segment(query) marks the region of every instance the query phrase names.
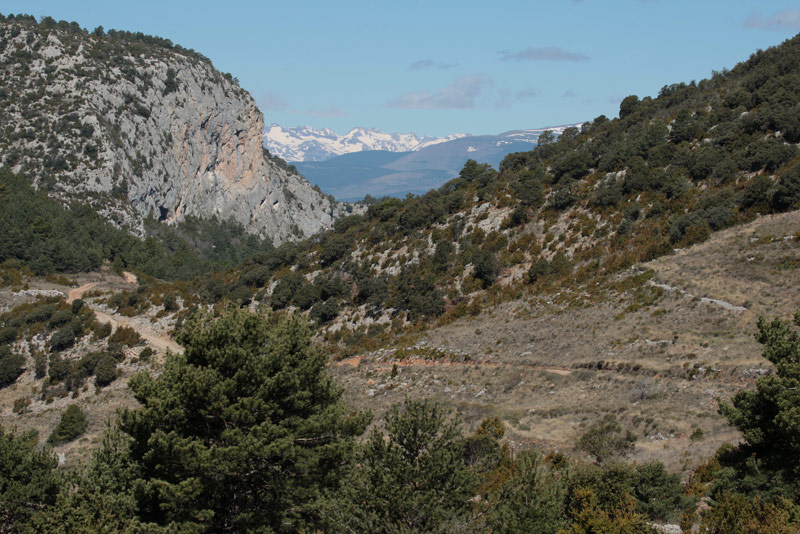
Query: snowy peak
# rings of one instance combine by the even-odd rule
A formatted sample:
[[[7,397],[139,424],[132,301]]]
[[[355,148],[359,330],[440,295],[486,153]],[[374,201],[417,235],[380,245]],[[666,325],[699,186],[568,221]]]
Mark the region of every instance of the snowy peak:
[[[317,130],[305,125],[293,128],[286,128],[273,123],[264,132],[264,145],[272,153],[287,161],[296,162],[305,162],[322,161],[341,155],[356,152],[378,150],[392,152],[403,152],[416,151],[429,146],[464,137],[468,134],[455,134],[440,138],[424,136],[420,137],[412,133],[385,133],[375,129],[355,128],[344,135],[339,135],[327,128]]]

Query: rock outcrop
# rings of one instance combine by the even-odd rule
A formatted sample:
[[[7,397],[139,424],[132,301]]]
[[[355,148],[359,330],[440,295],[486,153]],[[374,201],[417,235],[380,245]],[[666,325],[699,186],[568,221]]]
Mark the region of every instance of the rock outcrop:
[[[91,34],[71,23],[22,19],[0,23],[0,100],[0,157],[6,166],[31,176],[36,186],[65,201],[88,202],[111,221],[142,235],[144,218],[150,217],[167,222],[178,222],[189,216],[235,220],[251,231],[276,243],[308,236],[331,225],[337,217],[347,212],[348,206],[333,202],[301,177],[287,172],[264,156],[262,145],[263,117],[249,94],[230,76],[218,72],[205,57],[161,39],[136,34],[96,31]]]

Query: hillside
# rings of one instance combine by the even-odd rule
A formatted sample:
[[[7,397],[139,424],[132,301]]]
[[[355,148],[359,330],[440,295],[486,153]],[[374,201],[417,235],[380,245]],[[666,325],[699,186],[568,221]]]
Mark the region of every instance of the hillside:
[[[23,525],[22,530],[357,532],[593,532],[704,532],[797,532],[800,470],[790,459],[798,455],[797,381],[800,376],[800,150],[800,35],[707,80],[664,87],[657,98],[626,97],[615,120],[602,116],[558,136],[541,134],[534,149],[505,156],[498,169],[469,159],[454,179],[418,197],[372,199],[364,213],[335,219],[331,229],[296,242],[266,220],[227,222],[227,200],[217,204],[222,221],[158,209],[166,226],[132,208],[116,224],[151,234],[143,241],[100,218],[157,198],[136,193],[151,177],[147,157],[167,170],[175,158],[210,183],[231,172],[225,199],[239,198],[273,179],[257,170],[290,167],[266,151],[250,166],[247,128],[226,139],[227,128],[261,120],[227,116],[249,99],[225,80],[192,94],[218,98],[219,123],[201,122],[199,137],[176,152],[149,152],[126,181],[104,180],[108,162],[94,152],[120,157],[156,136],[145,100],[112,102],[119,85],[168,102],[194,71],[215,77],[204,58],[152,37],[96,31],[94,36],[65,23],[6,20],[0,52],[13,83],[2,104],[7,123],[0,187],[0,435],[1,455],[0,527]],[[48,107],[67,58],[87,58],[121,42],[119,71],[84,73],[88,81],[66,84],[67,105],[84,112],[106,98],[98,80],[121,75],[108,90],[108,106],[123,106],[120,121],[143,135],[107,139],[100,114],[53,122],[60,108]],[[25,84],[47,75],[53,83],[36,93]],[[126,60],[151,76],[125,70]],[[50,49],[56,69],[45,73]],[[231,171],[231,147],[241,157]],[[191,108],[210,112],[200,98]]]
[[[580,435],[601,416],[611,413],[638,437],[632,458],[643,463],[657,458],[673,471],[687,471],[726,442],[737,442],[739,436],[717,415],[718,405],[773,369],[763,358],[754,334],[758,316],[791,317],[797,306],[796,294],[800,294],[800,210],[758,220],[713,234],[706,242],[628,269],[600,285],[591,284],[512,300],[408,337],[387,349],[367,351],[335,363],[333,373],[345,385],[349,403],[381,412],[406,396],[432,398],[455,409],[475,426],[486,417],[497,417],[505,423],[507,437],[516,447],[532,442],[551,450],[571,451]]]
[[[144,236],[143,220],[147,217],[166,222],[181,222],[188,217],[233,219],[249,231],[276,243],[308,236],[330,225],[344,210],[295,174],[290,174],[263,156],[261,132],[265,123],[252,98],[229,76],[216,71],[207,58],[160,38],[99,28],[91,33],[74,23],[11,15],[0,20],[0,118],[5,126],[0,133],[0,156],[5,167],[29,177],[33,184],[68,205],[73,199],[90,205],[106,219]]]

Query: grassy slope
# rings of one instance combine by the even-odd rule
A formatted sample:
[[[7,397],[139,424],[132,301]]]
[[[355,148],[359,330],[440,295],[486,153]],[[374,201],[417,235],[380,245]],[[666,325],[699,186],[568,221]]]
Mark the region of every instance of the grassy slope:
[[[345,383],[350,403],[380,411],[407,395],[432,397],[458,409],[472,425],[489,415],[499,416],[510,430],[510,441],[517,443],[538,442],[567,451],[588,425],[607,413],[615,413],[637,436],[636,460],[658,458],[674,469],[691,467],[725,441],[738,438],[717,413],[717,398],[728,398],[742,387],[749,387],[759,371],[770,368],[753,336],[757,315],[789,317],[797,305],[795,295],[800,294],[800,211],[768,217],[714,234],[708,241],[621,273],[599,291],[590,284],[553,294],[528,297],[494,306],[477,316],[458,320],[418,335],[398,354],[373,353],[335,365],[335,374]],[[661,292],[636,273],[652,271],[649,281],[677,288]],[[727,301],[746,310],[728,309],[705,298]],[[699,427],[704,438],[691,441],[689,437]],[[392,366],[398,364],[399,372],[392,378]]]

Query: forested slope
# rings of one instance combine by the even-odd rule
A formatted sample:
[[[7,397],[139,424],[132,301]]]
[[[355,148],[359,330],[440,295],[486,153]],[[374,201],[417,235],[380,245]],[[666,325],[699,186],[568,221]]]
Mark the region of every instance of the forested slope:
[[[621,104],[619,118],[598,117],[580,128],[567,129],[557,140],[543,135],[535,150],[506,156],[498,171],[470,160],[457,178],[424,195],[405,199],[383,199],[371,204],[366,214],[338,220],[333,230],[306,241],[254,257],[238,270],[204,282],[228,290],[200,291],[206,294],[231,294],[244,303],[254,297],[276,309],[291,307],[310,312],[315,321],[340,323],[333,338],[361,339],[363,334],[444,314],[457,317],[487,303],[511,298],[521,290],[541,291],[560,285],[582,283],[704,240],[711,232],[767,214],[793,209],[800,205],[800,83],[800,37],[795,37],[706,80],[665,86],[656,98],[629,96]]]

